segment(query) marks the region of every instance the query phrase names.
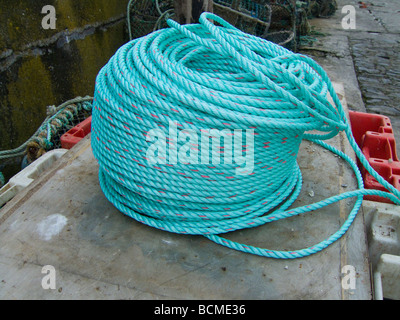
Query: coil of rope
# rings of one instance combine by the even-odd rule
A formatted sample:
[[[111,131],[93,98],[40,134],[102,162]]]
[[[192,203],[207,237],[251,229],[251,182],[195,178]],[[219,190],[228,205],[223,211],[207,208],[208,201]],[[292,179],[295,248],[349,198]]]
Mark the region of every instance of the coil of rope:
[[[322,68],[307,56],[296,54],[271,42],[243,33],[214,14],[202,13],[199,24],[184,25],[168,20],[170,28],[159,30],[123,45],[97,75],[92,114],[92,148],[99,165],[99,181],[104,194],[115,207],[125,214],[147,225],[174,233],[202,235],[217,243],[236,250],[273,258],[299,258],[318,252],[340,238],[347,230],[356,216],[364,195],[371,194],[383,196],[400,205],[400,193],[374,171],[363,156],[354,140],[344,111],[328,77]],[[291,251],[280,251],[238,243],[222,237],[221,234],[241,229],[254,227],[314,210],[350,197],[357,197],[354,206],[347,219],[336,233],[314,246]],[[348,162],[355,173],[359,189],[340,194],[307,206],[290,208],[300,192],[303,179],[296,158],[302,139],[311,140],[338,155]],[[201,143],[192,138],[205,132],[209,141],[213,137],[210,129],[237,133],[233,129],[247,130],[254,139],[249,145],[240,144],[240,154],[251,154],[255,168],[247,172],[238,170],[238,163],[215,163],[205,161],[197,152]],[[322,141],[335,136],[341,130],[345,131],[351,145],[365,167],[389,192],[364,189],[361,175],[355,163],[347,155]],[[188,161],[171,161],[180,147],[197,155]],[[164,136],[168,138],[161,145],[151,162],[148,156],[151,144]],[[208,143],[204,148],[213,157],[227,152],[228,142],[215,151]],[[169,135],[171,126],[176,127],[180,137],[187,134],[189,141]],[[334,105],[328,102],[327,93],[332,97]],[[320,133],[306,133],[317,129]]]

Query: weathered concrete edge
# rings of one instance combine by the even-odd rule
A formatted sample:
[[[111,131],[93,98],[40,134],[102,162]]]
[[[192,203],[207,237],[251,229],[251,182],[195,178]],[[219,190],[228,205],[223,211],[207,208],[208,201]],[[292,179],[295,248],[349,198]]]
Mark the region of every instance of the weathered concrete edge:
[[[57,171],[67,166],[87,149],[91,146],[90,141],[90,134],[89,134],[84,138],[69,151],[64,154],[61,158],[57,160],[53,166],[45,173],[39,178],[34,180],[29,186],[20,192],[11,200],[0,209],[0,225],[6,221],[19,207],[30,199],[35,193],[39,189],[52,178]]]

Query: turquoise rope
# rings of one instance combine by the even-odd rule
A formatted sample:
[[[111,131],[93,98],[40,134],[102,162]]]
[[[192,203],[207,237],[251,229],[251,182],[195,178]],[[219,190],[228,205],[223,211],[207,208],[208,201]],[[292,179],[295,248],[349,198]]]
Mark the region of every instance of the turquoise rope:
[[[5,182],[5,179],[3,174],[2,173],[1,171],[0,173],[0,188],[4,186]]]
[[[123,213],[149,226],[176,233],[202,235],[215,242],[234,249],[271,258],[299,258],[318,252],[338,239],[346,232],[356,216],[365,195],[380,195],[400,204],[400,193],[373,170],[354,141],[345,113],[325,71],[311,59],[259,38],[243,33],[214,14],[202,13],[199,24],[182,25],[168,19],[169,28],[160,30],[123,45],[97,75],[92,115],[92,148],[99,165],[99,181],[105,196]],[[145,155],[152,142],[145,140],[150,130],[155,129],[167,136],[172,122],[181,131],[188,128],[199,135],[206,129],[252,129],[254,136],[254,150],[245,145],[241,151],[254,155],[254,169],[250,174],[236,175],[237,164],[222,163],[218,164],[150,163]],[[261,225],[314,210],[351,197],[356,197],[355,204],[347,219],[336,233],[316,245],[301,250],[279,251],[245,245],[223,238],[220,234]],[[290,207],[299,195],[302,183],[301,172],[296,159],[302,139],[307,139],[324,147],[347,161],[355,173],[359,189],[337,195],[313,204],[296,208]],[[362,178],[356,164],[345,154],[324,142],[344,130],[352,147],[363,165],[389,192],[364,189]],[[169,138],[168,144],[180,148],[187,142]],[[166,148],[166,155],[169,160],[173,152]],[[219,153],[210,147],[208,151],[215,156]],[[327,99],[328,92],[334,101],[333,106]],[[309,134],[310,130],[319,130],[319,134]],[[213,24],[210,20],[217,22],[220,26]]]

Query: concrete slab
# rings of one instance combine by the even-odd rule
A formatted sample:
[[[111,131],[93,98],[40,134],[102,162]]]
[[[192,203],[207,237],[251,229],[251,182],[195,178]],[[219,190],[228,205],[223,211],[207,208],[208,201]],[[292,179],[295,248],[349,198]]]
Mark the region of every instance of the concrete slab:
[[[203,237],[173,234],[146,226],[120,213],[103,195],[98,182],[98,166],[92,154],[89,135],[61,158],[52,169],[18,195],[0,210],[0,299],[371,299],[371,286],[364,220],[361,211],[347,234],[338,241],[321,252],[308,257],[292,260],[275,260],[243,253],[217,245]],[[336,231],[343,222],[351,208],[352,199],[313,212],[256,228],[233,232],[226,237],[242,242],[272,249],[290,250],[306,247],[321,241]],[[303,175],[304,182],[301,194],[293,207],[315,202],[324,198],[355,188],[355,180],[348,166],[328,151],[305,141],[302,145],[298,159]],[[356,272],[355,288],[342,287],[342,267],[351,264]],[[55,289],[43,289],[42,281],[48,274],[42,272],[42,266],[52,265],[56,271]],[[339,135],[328,142],[350,155],[351,150],[343,135]],[[336,86],[345,108],[346,103],[342,86]]]

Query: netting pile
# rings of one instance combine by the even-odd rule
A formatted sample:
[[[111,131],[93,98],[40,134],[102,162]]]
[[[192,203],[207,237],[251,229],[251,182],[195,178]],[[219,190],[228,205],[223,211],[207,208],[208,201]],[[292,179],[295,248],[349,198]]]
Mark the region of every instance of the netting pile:
[[[129,40],[135,39],[146,35],[154,31],[167,26],[165,17],[166,18],[173,14],[173,0],[129,0],[127,8],[127,23]]]
[[[296,32],[296,9],[295,0],[282,0],[276,1],[254,0],[214,0],[214,12],[236,27],[244,32],[260,37],[294,50],[296,46],[295,36]]]
[[[313,18],[327,18],[332,16],[337,10],[337,5],[336,0],[218,0],[213,0],[213,12],[242,31],[268,40],[285,47],[293,51],[297,51],[303,40],[310,34],[311,30],[309,20]],[[166,19],[174,16],[174,0],[130,0],[128,4],[127,13],[127,23],[129,40],[135,39],[146,35],[156,30],[167,27]]]
[[[55,112],[45,123],[43,123],[37,134],[31,138],[27,146],[28,161],[33,161],[40,157],[44,153],[52,149],[61,148],[61,136],[78,124],[88,118],[91,114],[92,104],[92,100],[90,99],[86,101],[80,101],[64,105],[66,106],[59,111],[53,106],[52,108],[48,108],[48,112],[51,114]]]
[[[4,150],[0,151],[0,171],[4,171],[4,175],[0,172],[0,187],[7,182],[7,177],[15,174],[15,167],[24,168],[38,158],[48,151],[54,149],[61,148],[61,136],[75,126],[86,119],[91,115],[92,107],[92,97],[87,96],[83,98],[79,97],[65,102],[57,107],[53,106],[47,107],[47,116],[34,134],[24,143],[15,149],[9,150]]]

